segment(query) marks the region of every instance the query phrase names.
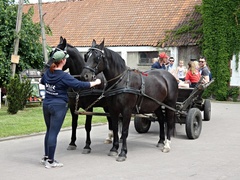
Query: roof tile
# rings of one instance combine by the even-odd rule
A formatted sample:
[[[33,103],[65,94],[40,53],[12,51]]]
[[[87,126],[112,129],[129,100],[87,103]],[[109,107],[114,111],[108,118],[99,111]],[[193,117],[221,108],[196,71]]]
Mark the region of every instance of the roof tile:
[[[105,46],[157,46],[159,41],[164,39],[166,31],[176,28],[186,19],[186,15],[194,11],[194,6],[201,4],[202,0],[130,0],[81,0],[79,1],[72,1],[48,3],[43,3],[42,8],[44,16],[44,22],[52,29],[52,36],[46,36],[47,45],[54,46],[59,43],[59,37],[62,36],[68,40],[68,42],[75,46],[85,47],[90,45],[94,38],[97,42],[102,41],[105,37]],[[39,22],[39,13],[38,4],[29,4],[24,6],[24,13],[32,6],[34,9],[33,22]]]

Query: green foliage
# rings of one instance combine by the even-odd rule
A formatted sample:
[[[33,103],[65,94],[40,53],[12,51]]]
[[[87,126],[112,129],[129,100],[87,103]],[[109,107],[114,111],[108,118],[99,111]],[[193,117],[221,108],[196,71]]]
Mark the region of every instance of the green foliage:
[[[34,12],[32,7],[27,14],[23,14],[22,19],[21,31],[18,35],[20,39],[19,44],[19,48],[18,55],[20,55],[20,61],[16,68],[16,75],[20,72],[25,69],[42,69],[43,65],[43,60],[42,45],[40,41],[41,33],[40,23],[35,23],[31,20]],[[10,60],[13,53],[13,48],[14,38],[17,36],[15,32],[16,26],[17,15],[18,5],[14,4],[14,0],[1,0],[0,3],[0,63],[0,88],[4,82],[8,82],[11,76],[11,64]],[[51,33],[51,30],[46,26],[46,32]]]
[[[28,77],[24,77],[22,82],[20,86],[21,88],[21,96],[19,97],[20,99],[21,104],[20,105],[19,110],[23,110],[26,105],[27,101],[27,97],[28,99],[31,95],[33,90],[32,91],[31,81],[26,78]]]
[[[16,114],[20,108],[21,107],[21,103],[19,98],[20,94],[19,94],[21,90],[21,86],[19,78],[18,79],[16,75],[14,78],[11,78],[9,84],[6,86],[7,90],[7,96],[8,106],[8,110],[7,110],[9,114]]]
[[[238,100],[238,96],[239,98],[240,91],[239,87],[230,87],[228,90],[228,98],[231,98],[233,100],[231,101],[237,102]]]
[[[223,101],[228,99],[229,95],[229,86],[231,74],[230,73],[230,60],[232,60],[232,57],[235,53],[236,57],[237,65],[236,69],[238,69],[238,65],[240,48],[240,0],[234,0],[236,1],[228,0],[221,1],[213,0],[203,0],[202,6],[195,6],[195,12],[191,15],[187,15],[190,17],[189,20],[180,25],[177,29],[167,32],[165,42],[172,38],[176,42],[182,35],[191,34],[192,38],[199,36],[203,38],[197,43],[202,50],[202,54],[207,58],[207,62],[213,76],[215,80],[213,84],[206,89],[204,93],[204,97],[209,97],[211,96],[217,100]],[[191,19],[192,15],[196,18],[197,13],[201,13],[201,18],[197,20]]]
[[[29,80],[25,79],[25,81],[21,82],[20,83],[20,78],[17,76],[13,77],[15,78],[11,78],[9,84],[6,85],[7,91],[8,110],[7,110],[9,114],[16,114],[19,110],[23,110],[26,104],[27,98],[30,97],[30,96],[32,92],[32,88]]]
[[[206,90],[211,93],[215,99],[222,101],[223,100],[227,100],[228,96],[228,92],[230,79],[230,62],[233,54],[237,54],[240,50],[240,29],[238,23],[238,19],[240,16],[240,9],[239,11],[240,4],[239,0],[234,1],[230,0],[219,1],[213,0],[203,0],[202,10],[203,26],[203,54],[207,59],[208,65],[210,66],[212,74],[215,79],[215,83]]]

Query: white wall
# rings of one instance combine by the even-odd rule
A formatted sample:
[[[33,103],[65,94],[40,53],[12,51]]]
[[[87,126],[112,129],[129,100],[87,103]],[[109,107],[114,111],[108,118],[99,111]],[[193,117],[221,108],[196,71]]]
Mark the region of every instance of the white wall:
[[[162,51],[165,49],[156,48],[158,47],[144,46],[131,46],[133,47],[126,46],[122,46],[120,47],[107,47],[107,48],[112,50],[121,54],[122,57],[125,61],[127,66],[131,67],[129,68],[134,68],[142,70],[146,70],[150,69],[150,65],[149,67],[142,67],[138,66],[139,57],[135,54],[134,56],[134,53],[148,51],[146,52],[153,51]],[[170,51],[170,56],[174,57],[175,59],[175,61],[174,66],[177,67],[178,63],[178,48],[176,47],[171,47],[165,50]],[[82,53],[86,53],[90,47],[75,47]],[[131,59],[131,61],[128,60]]]
[[[231,61],[231,67],[232,75],[230,81],[230,86],[240,86],[240,62],[238,65],[239,69],[238,67],[238,70],[236,70],[236,56],[234,55]]]

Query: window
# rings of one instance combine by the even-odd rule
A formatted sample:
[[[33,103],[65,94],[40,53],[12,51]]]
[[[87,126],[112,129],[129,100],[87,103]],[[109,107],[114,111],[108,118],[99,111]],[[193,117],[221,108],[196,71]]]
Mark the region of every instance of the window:
[[[151,51],[147,52],[139,52],[139,58],[140,56],[139,63],[140,64],[152,64],[152,60],[153,58],[157,58],[159,53],[158,51]]]

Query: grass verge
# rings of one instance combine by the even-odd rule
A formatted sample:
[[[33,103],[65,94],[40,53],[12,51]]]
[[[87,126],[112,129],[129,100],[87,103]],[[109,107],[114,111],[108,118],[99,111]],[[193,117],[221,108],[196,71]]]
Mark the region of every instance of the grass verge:
[[[6,105],[1,107],[0,112],[0,138],[8,137],[12,136],[27,135],[40,132],[44,132],[46,130],[42,112],[42,107],[38,105],[27,106],[23,111],[18,111],[18,113],[14,115],[8,114]],[[63,124],[62,128],[71,127],[71,123],[72,119],[71,114],[69,109]],[[107,120],[105,116],[93,116],[92,123],[103,123],[107,122]],[[78,121],[78,125],[84,125],[86,116],[82,115],[79,115]],[[103,112],[102,108],[94,108],[94,112]]]

